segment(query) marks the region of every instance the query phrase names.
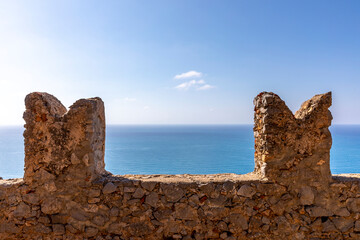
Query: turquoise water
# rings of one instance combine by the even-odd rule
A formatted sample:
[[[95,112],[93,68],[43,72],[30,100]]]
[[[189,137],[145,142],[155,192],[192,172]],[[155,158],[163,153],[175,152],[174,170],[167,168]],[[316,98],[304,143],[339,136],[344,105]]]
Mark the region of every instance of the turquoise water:
[[[254,141],[252,129],[252,125],[212,126],[110,126],[107,129],[105,162],[107,170],[115,174],[180,174],[184,173],[195,174],[230,173],[242,174],[252,171],[254,167],[253,156],[253,147]],[[330,128],[333,138],[333,146],[331,152],[331,167],[332,173],[360,173],[360,125],[335,125]],[[9,178],[22,177],[23,173],[23,127],[0,127],[0,177]]]

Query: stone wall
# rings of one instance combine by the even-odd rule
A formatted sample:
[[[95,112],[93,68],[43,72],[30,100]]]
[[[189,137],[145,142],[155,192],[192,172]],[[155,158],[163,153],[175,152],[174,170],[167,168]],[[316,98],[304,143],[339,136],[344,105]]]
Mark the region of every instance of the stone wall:
[[[25,126],[25,168],[24,179],[0,180],[0,239],[228,239],[360,239],[360,175],[331,176],[329,164],[329,154],[331,146],[331,135],[328,129],[332,118],[328,109],[331,104],[331,93],[316,96],[305,102],[294,115],[276,94],[264,92],[255,97],[255,123],[254,127],[255,145],[255,171],[246,175],[229,174],[203,175],[133,175],[115,176],[104,170],[105,121],[104,106],[100,98],[82,99],[73,104],[68,111],[54,96],[44,93],[31,93],[26,97]]]

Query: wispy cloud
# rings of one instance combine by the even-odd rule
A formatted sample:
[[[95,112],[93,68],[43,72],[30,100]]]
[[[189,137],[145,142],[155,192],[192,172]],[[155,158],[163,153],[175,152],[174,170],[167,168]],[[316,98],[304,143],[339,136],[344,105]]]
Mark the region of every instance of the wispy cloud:
[[[175,89],[183,91],[186,91],[190,89],[203,90],[207,90],[215,88],[215,86],[208,84],[203,79],[197,80],[193,79],[184,82],[174,87]],[[192,71],[188,71],[188,72],[180,74],[175,76],[174,79],[186,79],[191,77],[196,78],[201,77],[203,74],[200,72]]]
[[[134,102],[138,100],[135,98],[131,98],[127,97],[123,99],[125,100],[123,101],[128,102]]]
[[[206,84],[204,85],[203,85],[197,88],[197,90],[208,90],[214,88],[215,88],[215,86],[207,84]]]
[[[197,90],[208,90],[214,88],[215,88],[215,86],[207,84],[206,83],[204,80],[192,80],[180,84],[175,87],[175,89],[182,90],[182,91],[186,91],[190,89],[191,88],[193,88]]]
[[[192,81],[185,82],[176,86],[175,88],[179,90],[186,90],[184,91],[191,89],[189,88],[194,87],[205,84],[205,81],[203,80],[190,80]]]
[[[190,71],[176,75],[176,76],[173,78],[178,80],[181,79],[195,78],[199,78],[202,77],[203,74],[201,72],[193,71],[194,70]]]
[[[149,106],[145,106],[144,105],[143,110],[147,112],[148,110],[149,112],[150,108]]]

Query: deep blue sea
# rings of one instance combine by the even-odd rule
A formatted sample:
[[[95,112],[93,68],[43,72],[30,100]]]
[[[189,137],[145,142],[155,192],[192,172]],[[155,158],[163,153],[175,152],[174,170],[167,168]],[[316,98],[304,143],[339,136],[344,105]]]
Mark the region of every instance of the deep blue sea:
[[[106,164],[106,169],[114,174],[180,174],[184,173],[197,174],[231,173],[244,174],[252,171],[254,167],[253,155],[254,151],[254,142],[252,125],[206,125],[184,126],[179,125],[171,126],[166,125],[162,126],[121,126],[111,125],[107,127],[105,160]],[[360,125],[335,125],[330,128],[333,139],[333,146],[331,152],[331,170],[333,174],[344,173],[360,173]],[[23,165],[24,153],[22,127],[0,127],[0,176],[4,178],[15,178],[23,176]]]

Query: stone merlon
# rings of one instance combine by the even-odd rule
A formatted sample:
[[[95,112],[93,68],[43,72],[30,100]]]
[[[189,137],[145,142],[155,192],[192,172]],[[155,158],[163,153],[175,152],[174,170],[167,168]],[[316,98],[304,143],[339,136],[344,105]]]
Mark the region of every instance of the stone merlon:
[[[34,92],[28,95],[25,100],[26,110],[24,114],[25,124],[26,129],[24,133],[25,143],[25,170],[24,179],[26,183],[37,182],[41,183],[60,177],[73,181],[92,180],[99,175],[106,173],[104,161],[105,141],[105,122],[104,103],[100,98],[83,99],[76,101],[70,108],[68,112],[60,101],[50,94]]]
[[[261,176],[283,184],[295,184],[301,182],[301,184],[326,184],[331,180],[330,165],[330,150],[332,142],[331,134],[328,128],[331,124],[332,116],[328,109],[331,105],[332,100],[331,96],[331,92],[325,94],[317,95],[302,104],[300,108],[294,115],[279,96],[273,93],[262,92],[254,99],[255,111],[254,119],[255,153],[255,172],[259,173]]]

